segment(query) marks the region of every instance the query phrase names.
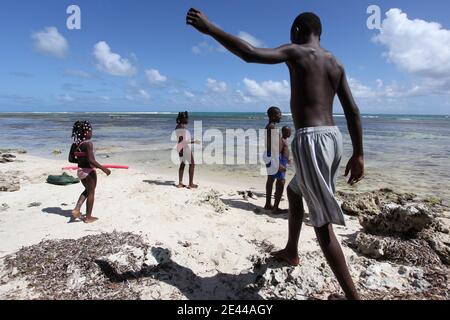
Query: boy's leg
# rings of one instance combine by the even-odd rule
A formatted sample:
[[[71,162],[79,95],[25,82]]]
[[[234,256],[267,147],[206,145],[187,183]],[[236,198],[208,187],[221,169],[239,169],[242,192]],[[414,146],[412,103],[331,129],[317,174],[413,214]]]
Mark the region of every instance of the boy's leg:
[[[92,217],[92,213],[94,202],[96,185],[97,183],[97,176],[95,171],[91,172],[86,179],[84,179],[86,183],[86,189],[88,194],[87,198],[86,217],[84,221],[87,223],[95,222],[99,218]]]
[[[274,205],[274,209],[273,207],[274,213],[279,214],[285,213],[286,210],[280,210],[279,207],[284,190],[285,184],[285,179],[277,179],[276,182],[275,200]]]
[[[331,223],[324,226],[319,228],[315,228],[315,231],[322,250],[331,268],[344,292],[347,298],[348,299],[357,300],[361,299],[356,289],[350,274],[340,245],[335,235]]]
[[[182,161],[179,168],[179,184],[176,186],[179,188],[184,188],[185,186],[182,181],[183,181],[184,172],[185,166],[185,164],[182,159],[181,161]]]
[[[298,245],[300,233],[303,221],[304,211],[303,202],[302,197],[298,195],[289,187],[287,189],[287,195],[289,203],[289,222],[288,241],[286,246],[283,250],[271,253],[276,258],[282,260],[288,263],[293,266],[297,266],[299,264],[298,249]]]
[[[273,185],[275,181],[274,177],[270,175],[268,175],[266,185],[266,203],[264,209],[271,210],[273,209],[273,207],[271,203],[272,193],[273,189]]]

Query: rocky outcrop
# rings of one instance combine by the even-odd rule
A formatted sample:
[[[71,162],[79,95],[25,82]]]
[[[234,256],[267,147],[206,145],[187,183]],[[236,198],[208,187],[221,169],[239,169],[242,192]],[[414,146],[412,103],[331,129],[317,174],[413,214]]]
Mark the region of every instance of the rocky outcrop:
[[[425,229],[430,228],[435,222],[436,224],[435,216],[426,205],[413,203],[404,205],[400,205],[393,203],[382,206],[381,213],[374,215],[360,215],[360,223],[366,232],[371,234],[392,235],[413,236]]]
[[[399,263],[414,266],[421,266],[436,265],[441,263],[439,256],[425,240],[418,239],[410,240],[403,240],[398,238],[379,236],[363,233],[359,233],[354,241],[354,245],[359,252],[366,256],[376,259],[393,261]]]
[[[441,200],[434,198],[422,199],[412,194],[399,194],[387,189],[361,194],[350,194],[340,193],[339,195],[343,202],[342,208],[346,214],[357,216],[364,231],[356,235],[354,242],[350,243],[358,252],[371,258],[394,261],[409,264],[437,264],[442,263],[450,265],[450,243],[448,227],[443,224],[440,219],[448,214],[449,208],[445,206]]]
[[[0,163],[3,163],[14,162],[16,158],[16,156],[12,154],[6,153],[1,153],[0,151]]]
[[[381,189],[376,191],[361,193],[355,193],[337,192],[337,197],[342,203],[341,207],[345,214],[352,216],[369,215],[376,215],[381,212],[382,208],[386,205],[391,204],[395,204],[403,206],[411,203],[427,205],[433,212],[440,214],[444,212],[448,212],[450,208],[443,204],[443,200],[435,197],[421,198],[412,193],[397,193],[390,189]]]

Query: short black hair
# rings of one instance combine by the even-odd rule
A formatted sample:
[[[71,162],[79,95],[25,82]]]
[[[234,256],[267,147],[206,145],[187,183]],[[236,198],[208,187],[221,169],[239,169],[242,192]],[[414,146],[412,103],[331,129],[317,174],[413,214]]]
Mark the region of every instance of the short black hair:
[[[280,113],[281,113],[281,111],[278,107],[274,106],[273,106],[269,108],[267,112],[268,117],[271,118],[271,117],[276,115]]]
[[[310,36],[308,35],[314,34],[320,37],[322,33],[322,24],[320,18],[315,14],[311,12],[304,12],[297,16],[293,23],[292,28],[293,29],[297,27],[301,35]]]
[[[284,136],[287,132],[288,131],[292,132],[291,131],[291,128],[288,126],[283,126],[282,129],[282,135]]]

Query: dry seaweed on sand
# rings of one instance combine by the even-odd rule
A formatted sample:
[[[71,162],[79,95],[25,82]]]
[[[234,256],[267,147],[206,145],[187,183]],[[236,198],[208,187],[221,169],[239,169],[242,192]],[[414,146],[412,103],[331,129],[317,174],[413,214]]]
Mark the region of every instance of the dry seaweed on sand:
[[[228,210],[229,210],[228,206],[224,204],[220,197],[221,195],[217,190],[211,189],[210,191],[202,193],[198,198],[195,203],[197,205],[208,204],[212,206],[217,213],[223,213]]]
[[[129,272],[130,266],[137,261],[145,256],[149,246],[143,242],[141,236],[130,233],[113,232],[87,236],[76,240],[69,239],[59,240],[46,240],[36,245],[22,248],[14,254],[5,257],[5,266],[9,273],[9,277],[20,277],[26,279],[31,289],[43,299],[139,299],[139,293],[133,289],[128,281],[114,281],[124,279],[116,279],[108,276],[102,268],[101,262],[107,260],[119,272]],[[124,256],[131,261],[121,262],[129,265],[121,271],[120,263],[115,265],[114,256],[120,255],[124,248],[128,248],[142,257],[137,257],[129,252]],[[142,265],[134,267],[141,268]]]

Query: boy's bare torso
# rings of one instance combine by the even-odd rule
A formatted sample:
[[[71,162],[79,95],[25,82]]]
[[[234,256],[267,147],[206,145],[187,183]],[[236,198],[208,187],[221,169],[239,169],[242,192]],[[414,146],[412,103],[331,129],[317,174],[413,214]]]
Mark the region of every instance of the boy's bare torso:
[[[287,139],[283,138],[281,138],[281,149],[280,153],[283,158],[288,160],[290,156],[289,148]]]
[[[328,126],[334,126],[333,113],[333,102],[343,75],[343,69],[332,54],[320,47],[315,47],[308,45],[303,45],[291,44],[295,57],[286,63],[289,69],[291,84],[291,110],[294,123],[296,129],[307,127]]]

